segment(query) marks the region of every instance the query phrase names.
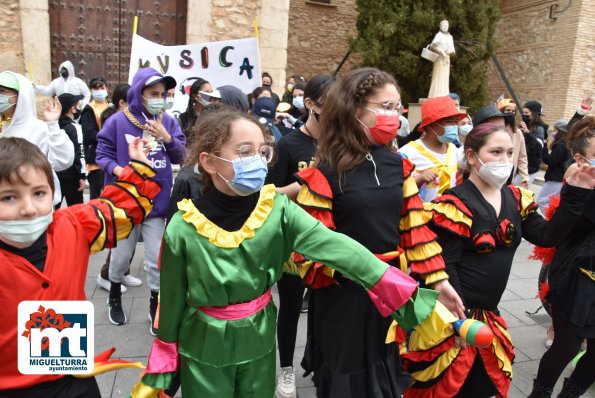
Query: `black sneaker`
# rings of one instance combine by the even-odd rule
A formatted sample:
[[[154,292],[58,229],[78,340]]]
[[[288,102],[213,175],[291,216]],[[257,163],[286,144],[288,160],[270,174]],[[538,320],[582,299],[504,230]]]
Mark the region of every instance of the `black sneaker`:
[[[121,297],[117,298],[109,298],[107,303],[108,307],[108,317],[110,322],[115,325],[122,325],[126,323],[127,319],[122,307]]]
[[[149,330],[151,335],[156,336],[157,336],[158,331],[158,327],[157,329],[154,324],[158,303],[158,293],[152,292],[151,294],[150,301],[149,314],[148,319],[149,317],[150,325]]]

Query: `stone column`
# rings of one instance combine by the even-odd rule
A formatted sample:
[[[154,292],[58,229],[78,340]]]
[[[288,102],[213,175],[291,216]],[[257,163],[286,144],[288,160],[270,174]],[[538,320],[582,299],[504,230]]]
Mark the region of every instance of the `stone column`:
[[[51,62],[49,8],[47,0],[20,0],[20,19],[23,50],[23,62],[22,69],[18,72],[22,72],[34,82],[42,84],[48,84],[51,80]]]
[[[260,55],[262,71],[266,71],[270,73],[273,78],[274,91],[281,97],[283,95],[286,78],[287,55],[289,22],[289,0],[262,0],[262,5],[258,13],[259,28],[260,34]]]

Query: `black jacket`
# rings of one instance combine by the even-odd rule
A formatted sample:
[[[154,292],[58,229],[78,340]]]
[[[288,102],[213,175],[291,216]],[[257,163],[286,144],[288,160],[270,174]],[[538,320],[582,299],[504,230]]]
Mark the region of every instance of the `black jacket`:
[[[93,109],[90,105],[86,105],[81,114],[80,121],[83,133],[83,147],[86,163],[95,165],[96,161],[97,134],[100,129]]]
[[[527,133],[523,133],[525,141],[528,163],[528,174],[534,174],[539,170],[542,160],[543,151],[545,139],[545,132],[543,126],[537,126],[535,131]]]
[[[86,177],[85,173],[82,172],[81,151],[81,143],[79,143],[77,131],[76,127],[74,125],[75,122],[70,118],[62,114],[59,120],[59,124],[60,128],[64,130],[72,142],[74,146],[74,160],[72,166],[64,170],[57,172],[57,175],[60,177],[70,176],[74,177],[78,177],[80,179],[85,179]]]
[[[566,167],[571,157],[570,152],[567,148],[565,141],[561,140],[552,147],[551,153],[549,153],[546,147],[544,147],[543,156],[543,162],[549,166],[545,174],[545,181],[549,181],[562,182]]]

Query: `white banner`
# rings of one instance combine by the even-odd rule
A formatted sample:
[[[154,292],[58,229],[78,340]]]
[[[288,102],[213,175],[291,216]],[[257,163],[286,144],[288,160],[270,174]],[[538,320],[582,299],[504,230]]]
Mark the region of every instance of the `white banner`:
[[[184,112],[187,106],[190,87],[195,80],[200,77],[210,82],[214,88],[225,85],[232,85],[237,87],[247,94],[261,85],[261,76],[258,43],[257,39],[253,38],[172,46],[164,46],[150,41],[134,33],[132,43],[129,73],[129,84],[139,68],[149,66],[166,75],[174,77],[177,83],[174,107],[170,112],[174,114]]]

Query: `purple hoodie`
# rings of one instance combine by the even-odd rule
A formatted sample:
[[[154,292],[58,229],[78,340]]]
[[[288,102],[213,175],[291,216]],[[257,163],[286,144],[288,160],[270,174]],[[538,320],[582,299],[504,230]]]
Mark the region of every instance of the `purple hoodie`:
[[[161,191],[154,200],[154,207],[148,217],[167,217],[169,201],[171,193],[173,175],[171,165],[183,163],[186,152],[185,147],[186,139],[177,121],[169,115],[164,113],[162,123],[165,128],[172,137],[172,141],[168,144],[162,143],[148,154],[148,158],[157,173],[155,179],[161,184]],[[134,138],[143,136],[143,130],[131,123],[123,112],[118,112],[107,119],[97,136],[98,144],[96,154],[96,161],[105,173],[105,179],[106,185],[117,178],[111,173],[116,166],[126,166],[130,160],[128,152],[128,142]],[[128,92],[128,102],[130,111],[140,123],[145,124],[145,118],[143,114],[152,119],[152,116],[142,104],[141,93],[145,83],[149,78],[156,75],[163,76],[153,68],[141,68],[134,76],[131,87]]]

